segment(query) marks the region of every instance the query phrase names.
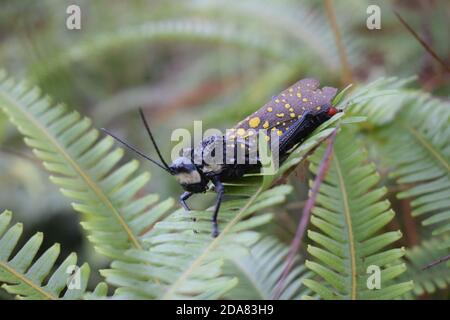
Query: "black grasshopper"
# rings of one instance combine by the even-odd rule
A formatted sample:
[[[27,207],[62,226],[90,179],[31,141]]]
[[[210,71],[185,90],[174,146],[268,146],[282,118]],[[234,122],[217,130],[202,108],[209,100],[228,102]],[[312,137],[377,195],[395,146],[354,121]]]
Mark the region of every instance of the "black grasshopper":
[[[319,88],[319,81],[312,79],[302,79],[282,92],[258,110],[240,122],[225,135],[213,135],[202,140],[198,146],[192,149],[184,149],[179,157],[169,166],[162,156],[151,132],[142,110],[139,110],[142,121],[162,163],[157,162],[106,130],[102,130],[146,159],[152,162],[175,177],[185,191],[178,199],[185,210],[190,210],[185,201],[194,194],[206,192],[210,183],[212,183],[217,196],[212,219],[213,229],[212,233],[214,237],[218,235],[217,217],[224,194],[223,182],[242,177],[246,173],[257,171],[260,167],[258,153],[252,157],[248,151],[252,145],[246,138],[258,133],[261,128],[269,131],[265,137],[268,141],[273,137],[278,138],[278,157],[281,162],[286,158],[290,149],[304,140],[313,130],[339,112],[331,103],[332,99],[336,95],[337,89],[330,87]],[[211,161],[217,151],[217,147],[222,148],[222,156],[216,157],[215,161]],[[238,161],[239,148],[244,149],[240,153],[243,157],[243,161]]]

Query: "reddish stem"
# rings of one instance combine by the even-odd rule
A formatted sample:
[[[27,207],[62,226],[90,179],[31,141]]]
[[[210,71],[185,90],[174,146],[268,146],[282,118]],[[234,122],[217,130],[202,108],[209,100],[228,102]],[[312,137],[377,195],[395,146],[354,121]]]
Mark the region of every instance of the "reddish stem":
[[[327,171],[331,160],[335,138],[339,127],[337,126],[328,139],[328,145],[324,154],[311,190],[311,194],[305,204],[299,224],[297,228],[296,233],[289,249],[288,255],[286,259],[286,265],[280,278],[276,286],[273,298],[275,299],[279,299],[284,288],[286,279],[294,264],[295,258],[301,246],[303,237],[308,225],[310,219],[312,208],[314,207],[320,186],[325,177]]]
[[[433,49],[427,44],[425,40],[421,38],[409,24],[403,19],[399,13],[394,11],[394,13],[403,26],[407,29],[420,44],[435,60],[439,62],[444,69],[448,72],[450,72],[450,68],[446,63],[445,61],[441,59]]]

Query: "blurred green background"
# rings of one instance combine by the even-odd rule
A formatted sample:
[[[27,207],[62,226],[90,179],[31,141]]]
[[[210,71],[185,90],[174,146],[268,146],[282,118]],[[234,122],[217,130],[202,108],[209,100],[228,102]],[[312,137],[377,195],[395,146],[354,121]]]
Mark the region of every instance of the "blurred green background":
[[[343,87],[341,63],[324,1],[258,0],[130,1],[0,0],[0,66],[17,79],[25,78],[39,86],[56,101],[64,103],[90,117],[97,128],[106,127],[149,153],[154,154],[137,116],[137,108],[143,106],[166,157],[170,154],[172,129],[182,127],[192,129],[192,120],[202,120],[204,128],[212,127],[222,129],[230,126],[263,104],[281,89],[301,78],[312,77],[319,79],[323,85]],[[433,60],[399,22],[392,11],[397,10],[445,61],[450,61],[450,8],[448,0],[437,1],[384,1],[347,0],[333,2],[339,28],[354,83],[365,83],[383,76],[418,76],[418,83],[421,88],[434,94],[449,97],[449,76],[437,62]],[[59,241],[67,252],[76,251],[92,265],[102,266],[104,260],[95,260],[69,203],[48,180],[48,175],[23,142],[16,129],[0,113],[0,210],[9,209],[15,212],[15,219],[24,222],[30,235],[37,229],[46,233],[44,247]],[[151,170],[153,177],[148,189],[164,195],[177,196],[182,189],[174,181],[146,162],[144,167]],[[381,30],[368,30],[366,26],[367,8],[371,3],[381,7]],[[81,30],[66,29],[67,7],[76,3],[81,9]],[[287,207],[281,208],[278,217],[286,228],[294,217],[291,213],[298,208],[298,199],[292,199]],[[305,181],[297,178],[298,194],[306,194]],[[193,208],[204,206],[210,198],[193,199]],[[281,237],[288,240],[295,230],[285,230]]]

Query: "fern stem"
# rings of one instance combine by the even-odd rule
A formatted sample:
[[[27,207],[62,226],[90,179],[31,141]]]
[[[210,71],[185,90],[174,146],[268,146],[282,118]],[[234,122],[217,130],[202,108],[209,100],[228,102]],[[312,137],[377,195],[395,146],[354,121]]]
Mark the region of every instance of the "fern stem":
[[[400,200],[400,211],[402,215],[402,218],[406,236],[407,247],[411,247],[419,245],[421,241],[417,228],[416,222],[411,214],[412,210],[410,201],[404,200]]]
[[[355,244],[353,227],[351,217],[350,209],[346,187],[343,174],[340,165],[338,157],[333,152],[334,160],[335,167],[339,185],[339,188],[342,192],[342,201],[346,223],[349,245],[350,259],[351,281],[351,293],[350,300],[356,300],[357,284],[356,256],[355,249]]]
[[[26,277],[12,268],[10,268],[8,264],[1,261],[0,262],[0,267],[4,269],[8,272],[12,274],[17,278],[21,280],[24,283],[38,292],[49,300],[57,300],[58,298],[53,296],[42,288]]]
[[[333,147],[337,132],[339,128],[339,124],[331,134],[328,139],[328,146],[323,156],[321,164],[314,182],[314,184],[311,190],[311,195],[306,202],[303,208],[302,216],[300,220],[293,240],[289,249],[289,253],[286,260],[286,265],[276,287],[274,294],[273,299],[279,299],[284,288],[286,279],[294,263],[296,254],[297,254],[301,246],[303,237],[308,225],[311,215],[312,208],[314,207],[321,183],[322,183],[328,170],[332,155]]]
[[[332,0],[324,0],[325,9],[331,27],[335,37],[336,44],[338,51],[342,69],[341,80],[343,84],[349,84],[353,82],[353,77],[352,73],[345,48],[342,42],[342,39],[339,27],[337,21],[335,12]]]
[[[407,129],[421,145],[429,151],[431,155],[433,155],[440,164],[449,172],[450,172],[450,165],[439,153],[432,145],[417,132],[417,130],[410,126],[406,125],[405,126]]]
[[[437,54],[417,33],[402,17],[398,12],[394,11],[394,13],[403,26],[409,31],[412,35],[429,54],[437,61],[438,61],[445,70],[450,73],[450,66],[447,65],[445,61],[440,58]]]
[[[447,261],[450,260],[450,255],[449,255],[442,257],[430,263],[422,268],[422,270],[426,270],[439,264]]]

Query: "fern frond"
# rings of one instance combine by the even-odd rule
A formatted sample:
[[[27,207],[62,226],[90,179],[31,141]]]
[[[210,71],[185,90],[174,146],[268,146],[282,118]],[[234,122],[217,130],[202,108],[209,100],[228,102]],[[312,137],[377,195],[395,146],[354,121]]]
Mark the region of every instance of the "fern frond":
[[[273,237],[265,237],[259,241],[251,248],[250,253],[246,256],[237,256],[232,255],[227,261],[224,269],[226,274],[235,275],[239,278],[239,284],[231,290],[226,296],[226,298],[235,299],[247,299],[268,300],[273,299],[276,292],[278,282],[286,266],[289,247],[281,243]],[[312,273],[306,270],[307,269],[297,261],[285,282],[286,284],[280,295],[280,300],[299,300],[304,294],[310,294],[310,290],[306,288],[302,285],[302,281],[310,277]]]
[[[245,254],[250,246],[258,240],[259,234],[249,230],[271,221],[271,214],[266,213],[252,216],[255,212],[284,201],[285,195],[291,191],[291,186],[281,186],[264,192],[261,187],[252,195],[244,199],[227,201],[223,204],[219,217],[220,234],[215,239],[211,237],[210,211],[195,211],[188,215],[180,209],[164,220],[156,224],[145,240],[150,244],[150,250],[128,250],[128,257],[136,261],[128,263],[119,261],[113,262],[111,270],[105,270],[101,272],[108,282],[119,287],[115,295],[118,298],[163,299],[181,299],[185,298],[208,299],[217,299],[221,297],[237,283],[237,279],[223,274],[222,267],[228,252]],[[192,221],[193,216],[196,221]]]
[[[114,298],[157,299],[217,299],[222,297],[238,283],[238,278],[225,274],[222,268],[231,251],[238,257],[247,254],[260,235],[250,230],[270,221],[272,214],[254,214],[283,201],[291,189],[291,186],[280,186],[270,189],[274,181],[301,161],[322,141],[333,131],[332,124],[340,118],[335,117],[316,130],[316,132],[297,148],[275,174],[265,175],[250,175],[225,186],[227,195],[239,195],[241,199],[224,201],[219,216],[220,235],[212,240],[210,233],[211,227],[210,223],[211,211],[193,211],[189,216],[182,210],[178,210],[162,221],[158,222],[147,235],[145,241],[150,244],[148,250],[128,250],[127,255],[130,262],[117,261],[112,264],[112,269],[101,272],[108,282],[118,287]],[[285,291],[284,296],[289,296],[289,292]],[[285,290],[296,288],[292,286]],[[191,221],[194,216],[196,221]]]
[[[112,168],[123,158],[123,150],[113,148],[114,140],[108,136],[99,140],[99,132],[91,127],[91,120],[75,112],[69,112],[64,105],[53,105],[48,97],[42,97],[38,88],[30,88],[23,82],[17,83],[6,77],[6,73],[0,73],[0,106],[25,137],[26,144],[32,148],[36,156],[43,161],[45,167],[52,175],[49,179],[61,188],[63,194],[74,201],[73,208],[84,215],[83,227],[91,232],[89,238],[101,253],[109,257],[120,258],[122,251],[131,248],[144,248],[140,235],[149,229],[174,203],[171,199],[158,203],[158,196],[152,194],[136,199],[136,195],[144,186],[150,178],[149,173],[135,174],[139,164],[135,159],[115,169]]]
[[[217,23],[213,21],[190,19],[174,19],[172,20],[151,21],[137,26],[131,26],[120,29],[110,33],[96,35],[91,38],[69,47],[67,51],[61,52],[50,59],[46,58],[44,61],[40,61],[31,72],[30,76],[36,83],[40,83],[50,76],[65,66],[75,63],[110,50],[113,48],[123,47],[135,43],[150,43],[158,41],[201,41],[218,42],[240,47],[245,48],[250,48],[270,57],[281,58],[286,56],[285,51],[281,50],[281,44],[275,39],[266,38],[261,35],[248,32],[244,32],[232,25],[224,23]]]
[[[398,113],[409,103],[418,99],[426,99],[427,95],[418,91],[407,88],[407,85],[415,79],[414,77],[410,78],[400,79],[396,77],[381,78],[366,85],[357,87],[353,93],[346,98],[346,103],[351,103],[350,113],[354,115],[366,116],[369,124],[377,126],[381,126],[389,123],[393,121]]]
[[[366,115],[369,123],[382,127],[376,138],[379,145],[378,151],[382,152],[380,159],[388,164],[392,170],[390,177],[394,178],[397,183],[409,186],[408,190],[398,193],[398,199],[410,198],[414,216],[427,216],[423,221],[423,225],[437,225],[433,234],[441,234],[450,231],[450,132],[449,128],[450,120],[450,103],[435,98],[422,91],[409,89],[405,87],[411,79],[388,78],[379,80],[368,86],[360,88],[354,102],[363,99],[365,103],[356,103],[351,109],[352,114]],[[380,94],[388,88],[394,89],[392,93],[386,96]],[[450,241],[446,241],[443,245],[450,246]],[[374,97],[370,98],[372,93]]]
[[[422,223],[427,226],[433,226],[433,235],[441,234],[450,232],[450,108],[450,104],[434,99],[429,99],[423,103],[419,101],[408,106],[408,112],[404,112],[395,122],[380,133],[381,140],[386,141],[385,154],[388,162],[393,168],[391,175],[399,184],[404,184],[411,187],[397,194],[398,198],[405,199],[411,199],[412,211],[413,216],[419,217],[426,216]],[[443,245],[450,246],[448,239]]]
[[[314,260],[305,262],[306,266],[322,278],[322,283],[312,279],[304,279],[304,284],[325,299],[389,299],[398,297],[402,295],[413,287],[412,282],[395,283],[394,279],[406,270],[406,266],[396,262],[406,253],[403,248],[382,249],[392,244],[401,237],[401,231],[382,233],[378,232],[394,217],[394,212],[390,208],[390,203],[386,200],[382,200],[386,192],[385,188],[376,188],[379,178],[374,165],[368,162],[366,151],[354,142],[355,137],[343,131],[337,137],[330,166],[325,179],[321,185],[311,220],[311,224],[319,230],[308,230],[308,237],[317,245],[309,245],[307,249]],[[377,290],[369,290],[367,284],[368,275],[366,270],[371,264],[379,267],[381,271],[381,288]],[[316,152],[311,158],[311,172],[316,173],[325,148],[321,148],[320,152]]]
[[[60,253],[60,248],[59,244],[55,244],[44,252],[40,257],[36,257],[43,240],[43,233],[37,233],[27,241],[23,247],[18,249],[17,244],[23,232],[23,226],[19,223],[9,227],[11,221],[12,215],[9,211],[5,211],[0,216],[0,282],[6,291],[20,299],[30,299],[34,300],[41,299],[49,300],[60,299],[81,299],[85,293],[90,271],[89,267],[87,263],[83,264],[78,270],[80,283],[78,288],[68,288],[67,285],[69,277],[68,268],[76,265],[77,261],[77,257],[75,253],[70,254],[53,272],[55,262]],[[18,250],[13,257],[11,254]]]
[[[220,19],[224,19],[224,21],[232,21],[243,28],[250,26],[255,30],[257,34],[271,34],[272,39],[283,37],[285,45],[283,49],[288,53],[290,51],[286,48],[286,44],[289,43],[291,52],[296,52],[295,47],[302,51],[302,55],[307,56],[308,52],[318,58],[318,63],[325,64],[328,70],[339,70],[339,60],[334,40],[327,23],[326,19],[317,11],[313,11],[304,4],[267,1],[248,0],[236,2],[231,5],[226,1],[222,0],[216,1],[195,0],[188,2],[187,7],[194,9],[194,12],[200,12],[207,16],[216,16],[220,12]],[[356,63],[358,55],[358,51],[356,47],[352,46],[348,48],[351,55],[352,61]],[[243,25],[239,23],[243,18],[247,22]],[[348,45],[351,45],[351,41],[346,41]]]
[[[87,300],[98,300],[105,299],[107,296],[108,292],[108,288],[107,284],[102,282],[103,283],[99,283],[95,288],[93,292],[88,292],[84,295],[84,299]]]
[[[407,271],[403,277],[414,280],[414,290],[405,297],[409,298],[413,298],[413,295],[418,296],[422,295],[426,293],[431,294],[438,290],[447,289],[450,285],[450,267],[444,263],[440,264],[425,270],[422,268],[437,259],[448,254],[448,251],[441,247],[441,241],[446,239],[434,238],[433,239],[424,241],[419,245],[408,249],[404,258],[407,264]]]

